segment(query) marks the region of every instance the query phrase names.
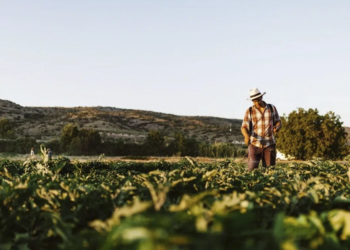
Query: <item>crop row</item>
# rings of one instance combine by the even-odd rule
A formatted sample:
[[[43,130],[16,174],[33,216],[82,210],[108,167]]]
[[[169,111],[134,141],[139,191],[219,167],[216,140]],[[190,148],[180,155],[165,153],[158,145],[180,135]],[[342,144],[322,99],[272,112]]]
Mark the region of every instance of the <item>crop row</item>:
[[[93,161],[89,162],[75,162],[65,158],[60,158],[52,161],[12,161],[5,159],[0,159],[0,249],[183,249],[349,249],[350,245],[350,179],[349,164],[340,164],[328,161],[313,161],[302,163],[279,164],[271,169],[247,172],[245,164],[237,164],[228,159],[223,162],[212,164],[201,164],[185,157],[181,162],[173,163],[162,161],[151,163]]]

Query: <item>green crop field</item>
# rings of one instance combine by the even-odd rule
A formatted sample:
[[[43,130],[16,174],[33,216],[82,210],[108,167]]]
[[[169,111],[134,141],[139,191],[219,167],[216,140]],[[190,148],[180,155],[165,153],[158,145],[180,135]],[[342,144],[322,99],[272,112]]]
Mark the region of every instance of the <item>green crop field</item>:
[[[171,163],[163,161],[153,162],[105,162],[101,160],[82,162],[72,161],[67,158],[59,158],[51,161],[43,160],[18,160],[0,159],[0,249],[8,250],[47,249],[138,249],[142,250],[183,249],[253,249],[283,249],[287,250],[302,249],[350,249],[350,179],[349,162],[338,163],[327,161],[312,161],[300,163],[280,163],[272,169],[247,172],[245,163],[236,163],[229,159],[215,163],[199,163],[187,157],[178,162]]]

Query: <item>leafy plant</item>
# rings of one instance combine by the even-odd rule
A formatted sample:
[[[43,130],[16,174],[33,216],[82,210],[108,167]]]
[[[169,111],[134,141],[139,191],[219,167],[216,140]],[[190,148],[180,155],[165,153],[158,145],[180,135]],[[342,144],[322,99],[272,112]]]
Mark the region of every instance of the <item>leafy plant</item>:
[[[19,161],[0,158],[0,249],[193,249],[324,249],[350,249],[350,216],[348,210],[350,202],[350,179],[349,164],[329,161],[317,160],[300,163],[289,163],[279,164],[265,171],[257,170],[249,172],[245,163],[236,163],[230,159],[212,164],[199,163],[189,157],[184,157],[179,163],[170,163],[165,161],[141,163],[137,162],[104,161],[100,160],[86,162],[72,161],[62,157],[46,162],[44,157],[40,160]],[[46,149],[42,146],[43,156]]]

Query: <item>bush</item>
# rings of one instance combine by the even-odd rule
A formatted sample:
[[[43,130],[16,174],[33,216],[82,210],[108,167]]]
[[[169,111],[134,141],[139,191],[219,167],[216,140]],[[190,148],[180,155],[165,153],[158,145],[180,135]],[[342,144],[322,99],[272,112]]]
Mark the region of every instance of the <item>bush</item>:
[[[14,139],[15,137],[15,135],[12,124],[10,123],[8,119],[0,119],[0,138],[9,139]]]
[[[332,159],[333,160],[341,159],[348,154],[347,137],[346,139],[347,134],[340,121],[340,117],[331,112],[324,115],[319,115],[318,110],[309,109],[308,112],[300,107],[298,110],[291,113],[286,117],[281,117],[282,123],[282,128],[276,137],[278,150],[287,155],[294,156],[296,159],[307,160],[314,158]]]
[[[350,163],[350,155],[347,155],[346,158],[345,156],[343,160],[345,161],[349,161]]]
[[[35,139],[29,138],[19,138],[21,139],[13,140],[0,141],[0,151],[3,152],[10,153],[25,154],[29,154],[31,148],[34,148],[35,151],[40,149],[38,143],[36,143]]]

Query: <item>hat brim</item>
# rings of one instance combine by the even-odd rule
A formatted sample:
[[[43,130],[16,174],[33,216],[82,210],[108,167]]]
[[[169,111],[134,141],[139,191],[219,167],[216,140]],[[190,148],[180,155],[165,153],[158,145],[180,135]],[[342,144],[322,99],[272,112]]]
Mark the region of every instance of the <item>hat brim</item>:
[[[267,93],[265,92],[257,96],[255,96],[252,98],[247,98],[247,100],[253,100],[258,98],[261,97]]]

